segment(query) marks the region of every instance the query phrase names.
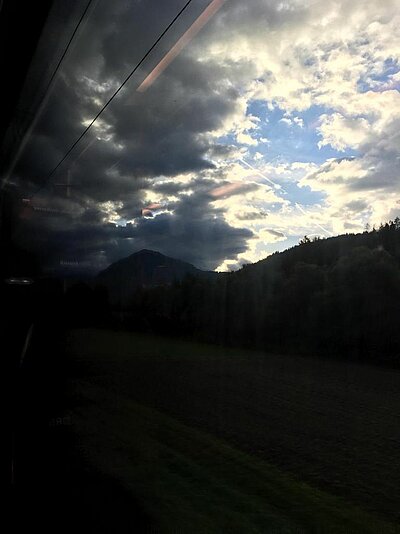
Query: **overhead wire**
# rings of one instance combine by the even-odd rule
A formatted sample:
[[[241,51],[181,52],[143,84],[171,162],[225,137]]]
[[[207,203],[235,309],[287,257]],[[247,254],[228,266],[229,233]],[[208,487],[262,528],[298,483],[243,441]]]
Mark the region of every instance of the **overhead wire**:
[[[44,181],[30,197],[31,199],[41,191],[47,184],[51,178],[81,140],[88,132],[100,116],[119,93],[126,84],[151,53],[164,36],[180,17],[192,2],[192,0],[188,0],[178,13],[174,17],[135,66],[124,80],[102,107],[84,130],[72,144],[65,154],[47,176]]]
[[[5,174],[5,177],[2,182],[2,189],[6,183],[7,184],[9,176],[12,172],[19,157],[26,144],[28,138],[34,127],[46,101],[51,87],[68,52],[74,39],[86,16],[93,1],[94,0],[88,0],[84,9],[66,45],[62,54],[59,59],[55,68],[44,90],[43,95],[39,102],[35,116],[24,135],[16,153]]]

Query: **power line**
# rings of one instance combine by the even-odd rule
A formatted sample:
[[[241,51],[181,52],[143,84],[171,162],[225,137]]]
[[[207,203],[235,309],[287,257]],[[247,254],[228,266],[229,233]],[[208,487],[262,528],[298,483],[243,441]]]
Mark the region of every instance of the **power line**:
[[[93,0],[89,0],[74,30],[60,59],[58,62],[54,72],[46,88],[45,94],[46,94],[50,87],[63,61],[75,36],[82,22],[86,15]]]
[[[24,136],[15,155],[6,172],[6,176],[2,184],[2,188],[6,182],[7,183],[9,177],[20,155],[26,144],[28,138],[34,127],[41,112],[51,87],[64,59],[67,54],[72,43],[86,15],[93,0],[89,0],[77,23],[59,60],[48,82],[38,105],[36,114],[24,135]],[[1,2],[0,4],[0,10],[1,8]]]
[[[169,30],[192,2],[192,0],[188,0],[181,10],[177,14],[163,31],[141,59],[118,88],[95,116],[89,124],[71,146],[55,167],[52,170],[48,175],[43,183],[31,196],[32,199],[38,192],[42,190],[57,170],[73,150],[75,147],[91,128],[92,126],[129,80]]]

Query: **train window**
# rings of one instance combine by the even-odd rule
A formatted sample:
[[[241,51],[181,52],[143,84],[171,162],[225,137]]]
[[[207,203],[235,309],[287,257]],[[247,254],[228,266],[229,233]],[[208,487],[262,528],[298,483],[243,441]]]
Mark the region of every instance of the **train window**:
[[[273,0],[47,0],[24,7],[12,0],[0,1],[0,57],[4,90],[0,137],[0,262],[1,338],[9,403],[6,467],[9,474],[13,519],[18,531],[40,525],[41,531],[200,533],[399,532],[400,513],[399,424],[400,392],[400,141],[400,6],[398,1]]]

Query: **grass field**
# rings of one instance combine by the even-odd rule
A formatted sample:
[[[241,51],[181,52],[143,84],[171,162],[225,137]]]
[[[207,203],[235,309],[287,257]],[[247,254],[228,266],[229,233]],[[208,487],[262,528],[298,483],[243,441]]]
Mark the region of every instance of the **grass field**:
[[[395,435],[398,428],[399,373],[362,366],[259,354],[118,332],[77,330],[70,333],[67,346],[74,377],[70,384],[70,410],[73,430],[82,453],[95,470],[117,481],[132,496],[132,500],[150,519],[155,532],[248,532],[273,533],[322,532],[355,533],[400,532],[396,527],[399,491]]]

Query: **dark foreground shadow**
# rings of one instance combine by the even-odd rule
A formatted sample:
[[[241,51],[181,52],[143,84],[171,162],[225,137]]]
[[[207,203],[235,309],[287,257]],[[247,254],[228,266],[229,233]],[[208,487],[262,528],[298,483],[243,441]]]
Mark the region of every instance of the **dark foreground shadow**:
[[[86,455],[79,449],[79,436],[74,434],[73,424],[64,416],[67,400],[65,385],[68,373],[68,362],[63,355],[63,331],[53,323],[35,324],[34,333],[23,366],[16,370],[12,400],[12,450],[13,472],[11,486],[12,501],[10,518],[13,532],[29,532],[37,528],[40,532],[129,533],[155,532],[148,518],[131,496],[117,481],[94,471]]]

